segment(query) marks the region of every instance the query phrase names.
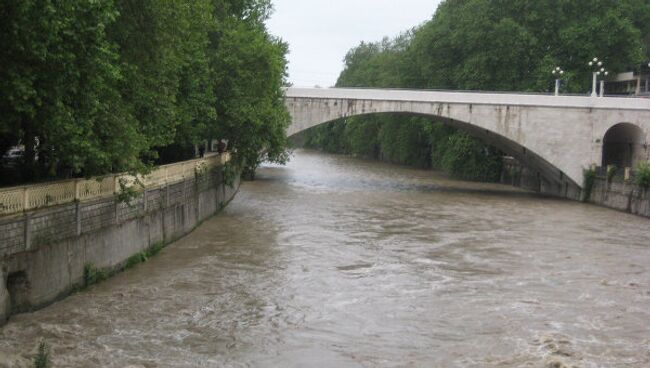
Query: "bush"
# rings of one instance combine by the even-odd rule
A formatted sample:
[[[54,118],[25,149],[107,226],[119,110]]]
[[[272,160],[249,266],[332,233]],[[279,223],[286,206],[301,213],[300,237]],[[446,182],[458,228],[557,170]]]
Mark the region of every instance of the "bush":
[[[108,278],[108,274],[104,270],[98,269],[94,264],[90,263],[84,266],[84,286],[87,287],[91,285],[95,284]]]
[[[607,181],[610,182],[612,181],[616,174],[617,168],[615,165],[609,165],[607,168]]]
[[[125,269],[131,268],[138,264],[146,262],[152,257],[158,254],[164,247],[164,243],[160,242],[155,244],[146,250],[142,252],[136,254],[130,257],[126,262]]]
[[[635,182],[638,186],[646,190],[650,188],[650,162],[642,162],[638,164],[637,169],[636,175]]]

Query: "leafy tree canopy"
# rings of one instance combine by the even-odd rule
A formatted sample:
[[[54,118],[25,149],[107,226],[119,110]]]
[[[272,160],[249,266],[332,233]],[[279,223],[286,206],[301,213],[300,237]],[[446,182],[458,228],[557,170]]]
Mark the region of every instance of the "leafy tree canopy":
[[[83,175],[88,176],[128,170],[144,170],[159,159],[160,152],[169,157],[191,156],[194,145],[212,138],[226,138],[248,168],[254,169],[263,157],[282,162],[285,157],[284,129],[288,122],[288,115],[281,101],[285,75],[287,46],[280,40],[269,35],[264,24],[272,9],[269,0],[204,0],[182,1],[147,0],[64,1],[46,0],[8,0],[0,2],[0,41],[4,48],[0,56],[0,152],[21,142],[26,148],[22,173],[25,180]]]

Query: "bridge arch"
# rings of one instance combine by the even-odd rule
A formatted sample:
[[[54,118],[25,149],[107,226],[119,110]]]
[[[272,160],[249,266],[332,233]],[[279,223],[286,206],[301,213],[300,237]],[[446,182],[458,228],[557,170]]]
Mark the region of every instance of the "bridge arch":
[[[400,110],[376,112],[371,112],[363,109],[358,113],[351,112],[345,115],[342,119],[353,117],[368,116],[387,114],[424,117],[433,121],[442,123],[464,132],[500,150],[505,154],[514,158],[523,165],[537,173],[539,181],[539,192],[566,197],[577,197],[580,192],[580,186],[558,168],[546,160],[540,155],[509,138],[492,130],[484,128],[472,123],[446,117],[433,113],[407,112]],[[342,118],[337,118],[310,123],[310,128],[334,122]],[[291,132],[290,136],[300,133],[306,129]],[[337,106],[340,102],[334,102],[331,106]]]
[[[648,155],[647,148],[647,140],[646,135],[642,129],[637,125],[629,123],[619,123],[609,128],[603,138],[602,166],[614,165],[619,168],[630,167],[634,167],[640,160],[647,160]]]

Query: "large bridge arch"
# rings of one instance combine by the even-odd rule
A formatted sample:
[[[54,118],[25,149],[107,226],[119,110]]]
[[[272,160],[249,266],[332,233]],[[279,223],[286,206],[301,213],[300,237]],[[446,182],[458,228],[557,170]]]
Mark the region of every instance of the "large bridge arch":
[[[578,197],[580,192],[580,186],[559,169],[554,166],[539,155],[516,142],[493,131],[481,128],[473,124],[444,117],[439,115],[398,111],[385,111],[381,112],[363,112],[359,114],[348,115],[344,117],[367,116],[386,114],[397,114],[409,116],[418,116],[431,119],[453,127],[481,140],[485,143],[493,146],[499,149],[508,155],[513,157],[526,166],[536,171],[540,180],[540,191],[546,193],[557,195],[564,197]],[[312,127],[330,123],[339,119],[337,119],[319,122],[311,126]],[[300,133],[300,131],[291,133],[290,136]]]
[[[543,178],[542,192],[573,198],[579,198],[583,169],[602,162],[603,138],[607,130],[620,121],[628,121],[641,127],[646,135],[650,130],[650,100],[631,98],[597,98],[574,96],[520,95],[510,94],[397,90],[355,89],[314,89],[290,88],[286,91],[285,102],[293,120],[286,134],[290,136],[317,125],[347,117],[379,113],[405,113],[434,117],[446,123],[464,130],[511,155],[539,172]]]

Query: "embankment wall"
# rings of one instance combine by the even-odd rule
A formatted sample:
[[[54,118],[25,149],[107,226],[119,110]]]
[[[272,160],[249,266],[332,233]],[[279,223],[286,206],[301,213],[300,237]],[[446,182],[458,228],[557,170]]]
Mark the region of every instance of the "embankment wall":
[[[53,207],[35,210],[11,216],[0,217],[0,325],[4,324],[10,315],[40,308],[67,295],[84,284],[84,269],[89,266],[108,272],[122,269],[128,258],[156,245],[168,244],[189,233],[203,221],[220,211],[234,196],[239,186],[239,176],[229,185],[225,183],[223,166],[218,166],[194,176],[153,188],[149,188],[138,194],[128,203],[115,196],[82,202],[78,201]]]
[[[650,190],[644,190],[634,183],[621,180],[615,180],[609,181],[604,177],[596,177],[594,183],[589,200],[591,203],[615,209],[633,214],[650,218]]]

